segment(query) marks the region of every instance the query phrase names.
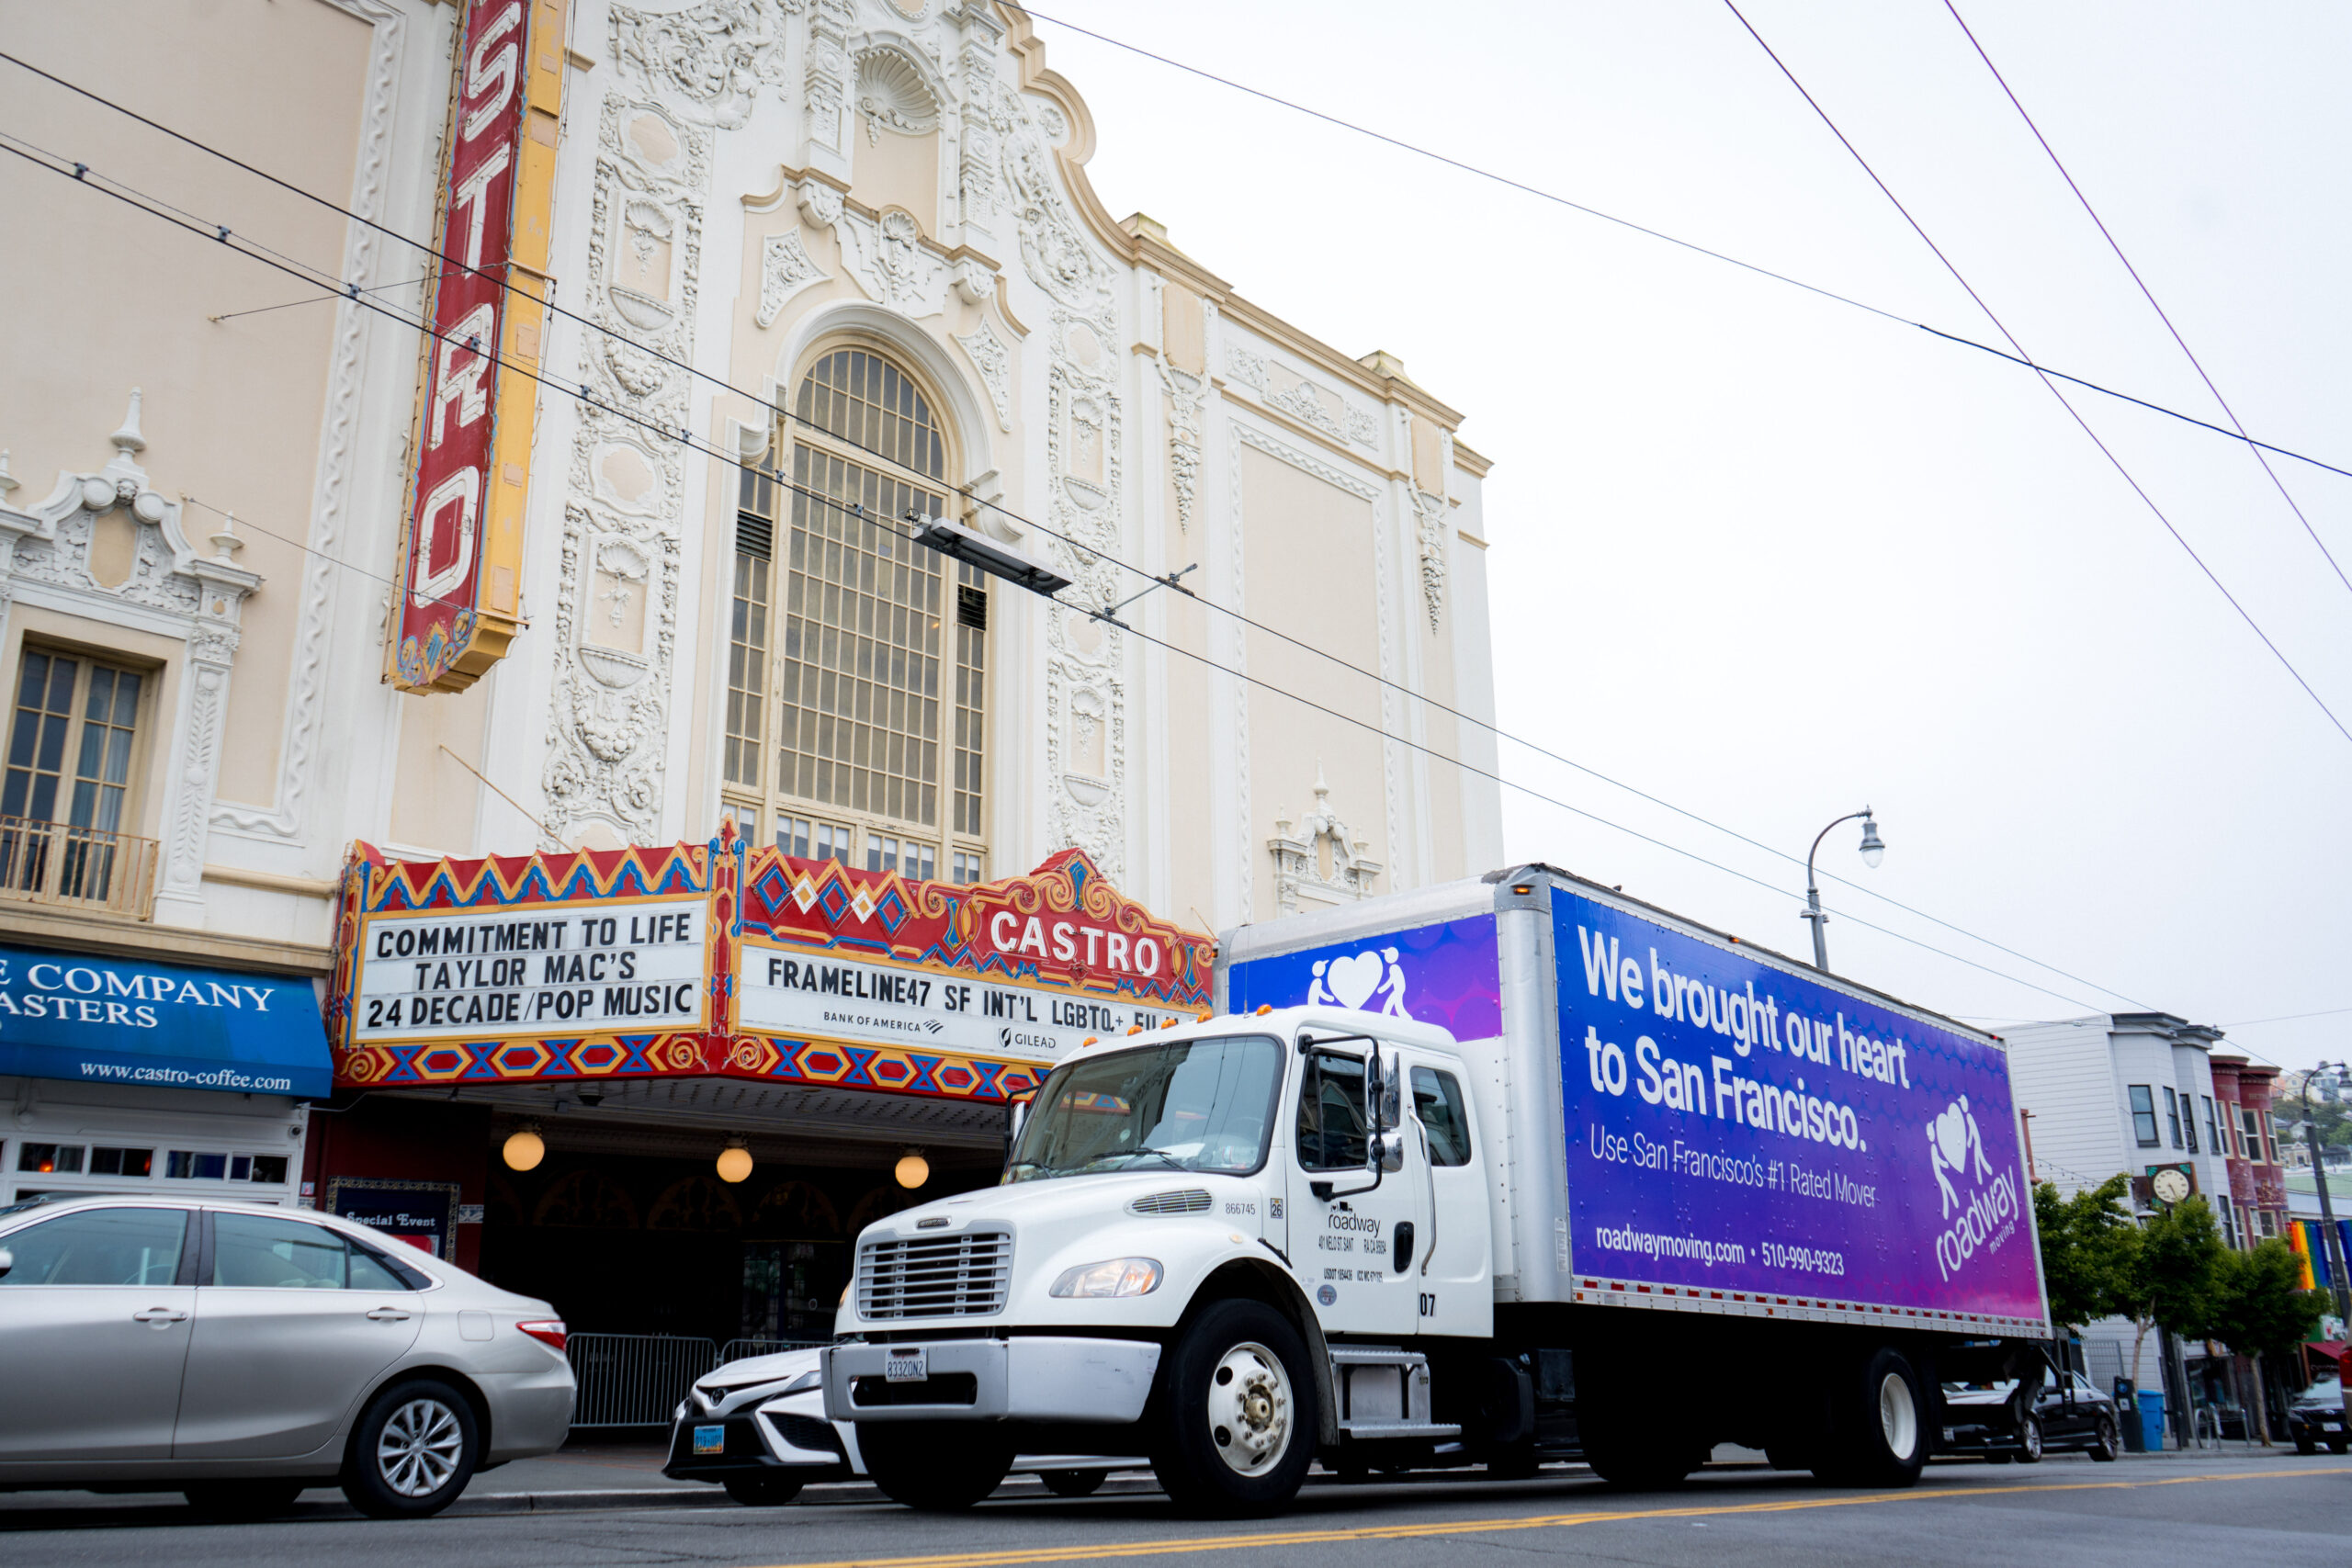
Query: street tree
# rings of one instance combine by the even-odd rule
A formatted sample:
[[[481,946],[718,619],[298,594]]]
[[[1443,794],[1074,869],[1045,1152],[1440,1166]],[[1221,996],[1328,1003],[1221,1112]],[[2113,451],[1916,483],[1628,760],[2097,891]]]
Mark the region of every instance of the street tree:
[[[2200,1194],[2158,1212],[2143,1225],[2123,1234],[2119,1247],[2118,1311],[2132,1322],[2135,1331],[2132,1378],[2134,1388],[2139,1386],[2146,1335],[2157,1326],[2177,1335],[2200,1335],[2211,1316],[2218,1262],[2226,1251],[2211,1210]]]
[[[2270,1442],[2261,1361],[2265,1356],[2287,1353],[2313,1331],[2327,1305],[2326,1292],[2300,1289],[2301,1264],[2288,1243],[2275,1237],[2264,1240],[2248,1252],[2224,1252],[2217,1262],[2204,1331],[2237,1354],[2253,1358],[2256,1415],[2266,1446]]]
[[[2032,1190],[2044,1280],[2053,1325],[2078,1330],[2097,1319],[2121,1313],[2124,1254],[2135,1239],[2131,1213],[2123,1200],[2129,1189],[2129,1176],[2119,1174],[2101,1184],[2063,1199],[2054,1182],[2040,1182]]]

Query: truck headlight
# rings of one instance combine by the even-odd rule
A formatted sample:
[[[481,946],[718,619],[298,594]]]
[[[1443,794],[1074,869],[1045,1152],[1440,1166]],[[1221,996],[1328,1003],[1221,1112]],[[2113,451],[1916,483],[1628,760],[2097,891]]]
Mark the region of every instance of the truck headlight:
[[[1145,1258],[1123,1258],[1073,1268],[1059,1275],[1048,1292],[1055,1298],[1107,1298],[1138,1296],[1153,1292],[1161,1281],[1162,1270],[1159,1261]]]

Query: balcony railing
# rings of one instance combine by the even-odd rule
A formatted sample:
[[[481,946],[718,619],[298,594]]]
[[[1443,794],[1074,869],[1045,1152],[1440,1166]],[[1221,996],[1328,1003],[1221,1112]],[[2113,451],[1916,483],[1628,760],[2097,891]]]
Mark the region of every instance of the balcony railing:
[[[152,916],[159,846],[153,840],[87,828],[0,816],[0,899],[97,910],[142,920]]]

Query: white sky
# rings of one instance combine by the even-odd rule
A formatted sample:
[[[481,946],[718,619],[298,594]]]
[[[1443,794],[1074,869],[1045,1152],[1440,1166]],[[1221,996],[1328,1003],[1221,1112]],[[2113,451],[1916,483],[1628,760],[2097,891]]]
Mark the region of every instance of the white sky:
[[[1872,804],[1890,848],[1879,871],[1861,868],[1850,823],[1822,847],[1826,870],[2108,987],[2130,1001],[2033,967],[1830,882],[1827,903],[2064,993],[2076,1006],[1839,919],[1828,928],[1833,967],[1928,1007],[1985,1020],[2061,1017],[2139,1004],[2220,1025],[2351,1006],[2350,742],[2337,733],[2033,377],[1984,356],[1253,101],[1041,22],[1051,62],[1087,97],[1100,132],[1091,174],[1114,216],[1141,208],[1236,289],[1352,354],[1388,348],[1430,391],[1467,412],[1464,439],[1496,462],[1486,494],[1502,728],[1799,856],[1830,818]],[[1994,331],[1717,0],[1605,4],[1042,0],[1046,11],[1971,338]],[[2334,6],[1964,1],[1960,8],[2233,405],[2256,436],[2352,468],[2344,186],[2352,11]],[[2220,413],[1938,0],[1757,0],[1742,8],[2036,357],[2220,423]],[[2333,708],[2352,726],[2352,598],[2243,446],[2086,392],[2084,413]],[[1508,852],[1553,862],[1789,953],[1805,953],[1801,870],[1555,764],[1506,750],[1509,777],[1787,888],[1775,894],[1506,790]],[[2239,1047],[2290,1066],[2352,1054],[2352,1013],[2232,1030]],[[2273,459],[2325,544],[2352,571],[2352,479]]]

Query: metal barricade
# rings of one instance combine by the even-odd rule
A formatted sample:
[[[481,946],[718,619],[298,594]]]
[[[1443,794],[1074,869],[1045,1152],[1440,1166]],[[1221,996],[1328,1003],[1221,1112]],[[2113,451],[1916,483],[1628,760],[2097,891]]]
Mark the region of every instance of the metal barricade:
[[[829,1339],[823,1340],[756,1338],[740,1337],[728,1342],[718,1353],[718,1365],[724,1365],[740,1359],[798,1349],[821,1348],[832,1342]]]
[[[590,1333],[570,1335],[567,1349],[576,1383],[572,1427],[666,1427],[695,1381],[719,1364],[716,1343],[708,1337]]]

